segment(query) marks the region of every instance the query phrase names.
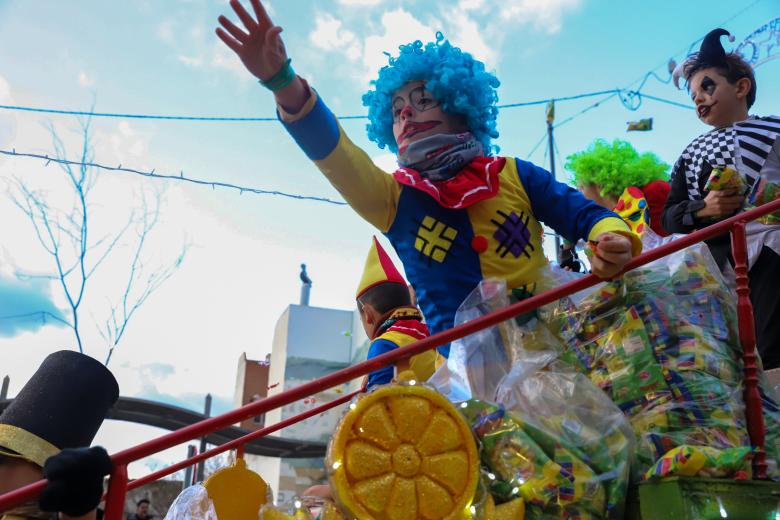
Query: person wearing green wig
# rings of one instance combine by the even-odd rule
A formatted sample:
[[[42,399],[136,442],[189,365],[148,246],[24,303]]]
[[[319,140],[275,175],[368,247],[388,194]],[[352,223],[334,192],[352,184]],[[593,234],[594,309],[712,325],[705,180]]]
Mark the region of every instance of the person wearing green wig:
[[[611,142],[598,138],[585,150],[568,156],[565,168],[571,172],[573,182],[587,198],[618,213],[638,235],[642,236],[648,227],[660,237],[669,235],[661,223],[661,217],[670,189],[668,178],[669,165],[660,160],[655,154],[648,152],[640,154],[630,143],[617,139]]]

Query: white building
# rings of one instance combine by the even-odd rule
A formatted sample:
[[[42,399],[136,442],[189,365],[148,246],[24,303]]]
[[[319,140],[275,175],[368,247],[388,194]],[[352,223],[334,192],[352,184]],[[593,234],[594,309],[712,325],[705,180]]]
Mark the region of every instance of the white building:
[[[274,335],[268,380],[268,397],[289,389],[366,359],[369,342],[364,332],[357,312],[300,305],[289,305],[277,322]],[[247,455],[247,463],[266,480],[273,490],[277,502],[289,502],[294,495],[299,495],[309,486],[325,482],[327,477],[322,459],[279,459]],[[275,434],[287,438],[325,442],[330,439],[346,405],[342,405],[323,414],[313,417],[284,429]],[[264,424],[269,425],[335,399],[359,387],[361,380],[333,388],[266,414]]]

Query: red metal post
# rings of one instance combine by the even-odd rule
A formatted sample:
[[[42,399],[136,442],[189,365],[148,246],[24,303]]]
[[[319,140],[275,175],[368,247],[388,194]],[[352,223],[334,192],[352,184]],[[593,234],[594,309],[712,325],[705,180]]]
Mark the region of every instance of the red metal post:
[[[111,473],[106,500],[105,520],[123,520],[128,479],[127,465],[121,464],[115,465]]]
[[[195,467],[193,470],[191,474],[191,481],[186,483],[189,486],[195,485],[198,481],[198,472]],[[196,450],[196,457],[199,455],[206,453],[197,449]],[[205,457],[201,457],[196,460],[199,462],[205,461]]]
[[[765,458],[764,444],[765,440],[765,428],[761,395],[758,386],[756,343],[755,325],[749,287],[747,246],[744,221],[734,225],[731,235],[732,247],[732,252],[735,263],[737,299],[737,309],[739,332],[743,355],[745,378],[744,398],[746,409],[747,428],[751,443],[755,450],[753,462],[754,478],[759,479],[767,479],[767,464]]]

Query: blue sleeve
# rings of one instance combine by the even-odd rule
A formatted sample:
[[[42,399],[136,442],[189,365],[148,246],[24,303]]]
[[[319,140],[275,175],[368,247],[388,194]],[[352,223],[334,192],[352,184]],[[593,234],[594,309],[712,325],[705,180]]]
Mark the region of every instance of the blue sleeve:
[[[540,221],[548,225],[567,240],[571,242],[575,242],[580,239],[587,240],[591,229],[598,221],[611,217],[620,218],[617,214],[584,197],[581,193],[570,186],[555,179],[550,172],[529,162],[516,159],[517,168],[520,180],[529,197],[533,214]]]
[[[337,119],[323,101],[318,97],[311,111],[301,119],[291,123],[283,121],[277,111],[277,116],[292,137],[309,158],[314,161],[324,159],[334,150],[339,140],[340,132]]]
[[[394,366],[392,364],[372,372],[368,376],[368,381],[367,388],[371,388],[375,385],[387,384],[391,382],[394,376]],[[383,339],[376,339],[370,346],[367,358],[368,360],[396,349],[397,345],[389,340]]]

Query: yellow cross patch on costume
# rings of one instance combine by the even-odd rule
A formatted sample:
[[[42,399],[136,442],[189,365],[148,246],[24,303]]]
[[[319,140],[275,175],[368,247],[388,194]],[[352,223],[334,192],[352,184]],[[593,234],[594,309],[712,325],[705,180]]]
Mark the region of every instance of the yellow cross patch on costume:
[[[423,220],[418,230],[414,245],[415,248],[423,254],[440,263],[443,262],[457,234],[456,230],[439,221],[430,216],[426,216]]]
[[[406,281],[397,269],[390,258],[374,236],[373,243],[368,255],[361,280],[357,289],[356,298],[360,298],[367,290],[381,283],[397,283],[407,285]]]

